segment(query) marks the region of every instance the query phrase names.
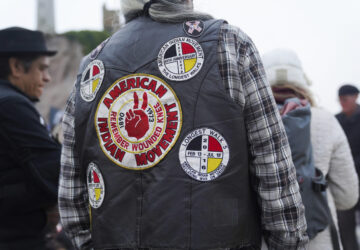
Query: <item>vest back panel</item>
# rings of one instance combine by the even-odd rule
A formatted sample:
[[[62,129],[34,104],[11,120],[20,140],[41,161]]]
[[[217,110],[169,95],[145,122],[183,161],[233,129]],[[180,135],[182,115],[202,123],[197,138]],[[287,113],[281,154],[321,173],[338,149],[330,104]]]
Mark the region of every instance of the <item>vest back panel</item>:
[[[242,109],[229,98],[222,84],[217,61],[217,51],[219,31],[223,21],[213,20],[204,22],[204,30],[200,37],[190,37],[197,42],[203,51],[204,61],[201,70],[197,71],[192,78],[181,81],[168,80],[158,68],[158,55],[163,46],[175,38],[188,37],[181,24],[171,24],[157,23],[142,17],[132,21],[119,31],[113,35],[96,58],[103,62],[105,70],[104,80],[93,101],[85,101],[80,94],[83,72],[91,61],[89,57],[85,60],[79,74],[77,84],[75,129],[76,143],[82,169],[82,175],[86,179],[88,164],[95,163],[101,173],[106,191],[100,207],[91,209],[92,219],[92,237],[96,249],[117,248],[159,248],[182,249],[205,249],[259,245],[261,234],[256,197],[251,188],[249,170],[247,142]],[[126,169],[108,158],[101,145],[101,140],[95,127],[97,110],[102,103],[102,98],[116,80],[129,75],[154,77],[165,82],[173,91],[181,107],[176,114],[177,121],[173,123],[174,114],[169,114],[174,110],[169,109],[166,113],[167,127],[179,131],[178,137],[168,130],[162,135],[171,139],[156,149],[163,150],[173,140],[173,147],[160,159],[156,165],[142,170]],[[228,160],[223,172],[210,180],[198,180],[186,173],[179,159],[183,142],[197,131],[212,131],[212,138],[218,143],[226,143],[226,153]],[[146,98],[139,92],[135,105],[140,107]],[[143,160],[148,162],[157,155],[148,155]],[[195,136],[194,145],[197,137],[200,141],[205,137]],[[125,152],[124,160],[129,152]]]

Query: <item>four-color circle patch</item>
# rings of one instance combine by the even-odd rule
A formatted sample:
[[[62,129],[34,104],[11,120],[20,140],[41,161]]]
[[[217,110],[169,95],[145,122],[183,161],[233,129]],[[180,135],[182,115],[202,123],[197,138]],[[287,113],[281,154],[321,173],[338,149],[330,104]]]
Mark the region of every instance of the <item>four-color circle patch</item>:
[[[195,76],[199,73],[203,65],[204,61],[204,53],[202,48],[200,44],[195,40],[191,38],[187,37],[178,37],[166,43],[161,49],[158,55],[157,61],[160,72],[168,79],[174,81],[184,81],[190,79]]]
[[[89,199],[89,204],[90,202],[91,207],[95,208],[95,209],[100,207],[101,206],[104,199],[105,193],[105,186],[103,178],[101,173],[95,163],[90,163],[87,170],[87,183]]]
[[[154,166],[167,154],[174,145],[179,135],[182,124],[182,113],[180,103],[175,93],[169,85],[159,78],[151,75],[141,74],[129,75],[115,81],[105,93],[99,103],[95,117],[95,124],[101,148],[107,157],[116,164],[127,169],[138,170],[146,169]]]
[[[200,128],[188,133],[188,134],[180,145],[179,155],[180,163],[184,171],[191,177],[199,181],[204,181],[204,182],[213,180],[219,177],[223,173],[227,166],[229,159],[229,150],[227,142],[221,134],[215,130],[210,128]]]
[[[102,61],[98,60],[93,60],[87,67],[84,71],[82,75],[82,77],[80,85],[80,94],[83,100],[88,102],[93,101],[103,81],[105,72],[104,65]]]

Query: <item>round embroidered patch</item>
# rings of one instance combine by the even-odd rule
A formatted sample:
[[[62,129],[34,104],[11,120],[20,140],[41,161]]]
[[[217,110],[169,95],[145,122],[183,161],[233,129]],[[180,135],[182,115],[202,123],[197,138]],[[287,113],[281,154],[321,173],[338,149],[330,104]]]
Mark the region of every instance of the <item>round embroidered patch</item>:
[[[135,170],[142,170],[155,166],[171,150],[178,138],[182,124],[182,113],[180,103],[175,93],[170,86],[161,79],[151,75],[141,74],[129,75],[115,81],[105,93],[98,105],[95,117],[95,124],[100,145],[105,155],[116,164],[124,168]]]
[[[96,59],[96,58],[104,47],[105,47],[106,43],[108,42],[110,38],[108,38],[105,40],[96,47],[90,54],[90,59],[92,60]]]
[[[105,193],[105,186],[104,181],[102,175],[100,171],[95,163],[90,163],[87,170],[87,182],[89,201],[91,207],[96,208],[94,209],[99,208],[102,204],[104,199]]]
[[[191,38],[187,37],[178,37],[166,43],[161,49],[158,55],[157,61],[160,72],[168,79],[174,81],[185,81],[190,79],[197,75],[200,71],[203,65],[204,61],[204,55],[203,50],[200,44],[195,40]]]
[[[184,22],[183,27],[186,34],[193,37],[198,37],[203,33],[205,26],[203,21],[199,20],[194,20],[192,21],[188,21]]]
[[[80,94],[83,100],[88,102],[93,101],[103,81],[105,73],[104,65],[102,61],[98,60],[93,60],[87,67],[84,71],[82,75],[82,77],[80,85]]]
[[[189,132],[183,141],[182,141],[179,152],[180,163],[184,171],[191,177],[199,181],[204,181],[204,182],[213,180],[219,177],[223,173],[227,166],[229,159],[229,150],[227,142],[221,134],[215,130],[210,128],[200,128]]]

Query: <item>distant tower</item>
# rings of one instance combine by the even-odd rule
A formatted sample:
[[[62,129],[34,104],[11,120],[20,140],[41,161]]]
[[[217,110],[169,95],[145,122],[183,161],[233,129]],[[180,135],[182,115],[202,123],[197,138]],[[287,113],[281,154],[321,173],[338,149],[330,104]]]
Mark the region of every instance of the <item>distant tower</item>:
[[[120,21],[119,12],[118,10],[111,10],[107,9],[105,3],[103,5],[103,29],[108,32],[113,33],[121,27]]]
[[[54,6],[54,0],[37,0],[37,29],[45,33],[52,34],[56,33],[55,32],[55,27]]]

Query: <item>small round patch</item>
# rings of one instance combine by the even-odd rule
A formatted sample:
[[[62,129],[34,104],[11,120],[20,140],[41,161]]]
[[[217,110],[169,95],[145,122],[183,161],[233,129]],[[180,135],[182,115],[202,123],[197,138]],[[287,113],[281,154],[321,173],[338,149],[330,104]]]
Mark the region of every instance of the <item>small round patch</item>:
[[[157,61],[160,72],[168,79],[174,81],[185,81],[190,79],[197,75],[200,71],[204,63],[204,55],[203,50],[200,44],[195,40],[191,38],[187,37],[178,37],[166,43],[161,49],[158,55]]]
[[[96,59],[99,54],[105,46],[107,42],[108,42],[110,38],[108,38],[105,40],[96,47],[90,54],[90,59],[92,60]]]
[[[98,91],[103,81],[105,73],[104,65],[102,61],[98,60],[93,60],[87,67],[84,71],[82,75],[82,77],[80,85],[80,94],[83,100],[89,102],[91,102],[95,98]]]
[[[96,208],[94,209],[99,208],[102,204],[104,199],[105,193],[105,186],[104,181],[102,175],[100,171],[95,163],[90,163],[87,170],[87,182],[89,201],[91,207]]]
[[[184,171],[192,178],[204,182],[211,181],[217,178],[223,173],[227,166],[229,159],[229,147],[224,137],[216,130],[209,128],[200,128],[189,132],[183,141],[182,141],[179,152],[180,163]]]
[[[175,93],[170,86],[166,84],[163,80],[152,75],[142,74],[135,74],[126,76],[114,82],[105,93],[99,103],[95,117],[95,125],[100,145],[105,155],[113,162],[119,166],[127,169],[136,170],[143,170],[152,167],[162,160],[175,144],[179,136],[182,124],[182,113],[180,103]]]
[[[192,21],[188,21],[184,22],[183,27],[186,34],[193,37],[200,37],[203,32],[205,28],[205,25],[203,21],[199,20],[194,20]]]

